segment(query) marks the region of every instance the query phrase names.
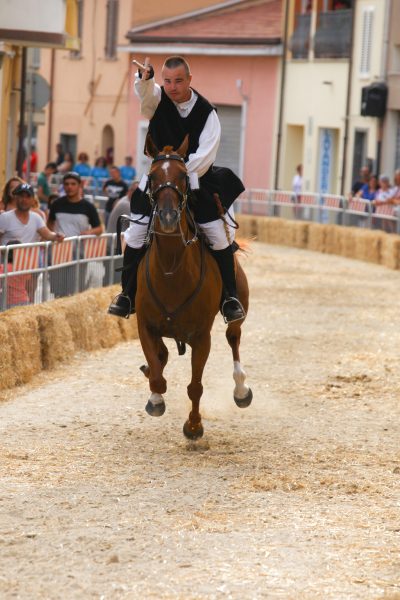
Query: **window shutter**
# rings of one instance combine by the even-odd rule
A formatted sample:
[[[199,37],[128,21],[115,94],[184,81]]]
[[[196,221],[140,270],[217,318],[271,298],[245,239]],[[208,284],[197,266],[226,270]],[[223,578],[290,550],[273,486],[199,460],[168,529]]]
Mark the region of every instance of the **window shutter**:
[[[118,29],[118,18],[119,0],[107,0],[107,14],[106,31],[106,35],[105,54],[106,58],[115,58],[116,56],[117,35]]]
[[[373,26],[374,8],[372,7],[367,7],[363,9],[362,26],[361,51],[360,70],[360,77],[368,77],[370,73],[370,66],[371,52],[372,40]]]

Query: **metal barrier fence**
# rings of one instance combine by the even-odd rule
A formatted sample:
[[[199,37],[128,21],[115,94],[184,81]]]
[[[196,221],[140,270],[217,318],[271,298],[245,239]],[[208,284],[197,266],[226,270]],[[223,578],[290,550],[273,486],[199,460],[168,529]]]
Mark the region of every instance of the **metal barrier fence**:
[[[46,242],[0,246],[0,312],[15,306],[41,303],[51,299],[72,295],[90,288],[111,285],[120,281],[120,273],[114,270],[122,265],[122,255],[116,255],[116,234],[104,234],[100,236],[86,236],[66,238],[62,243]]]
[[[387,204],[374,206],[372,202],[358,198],[347,198],[342,196],[325,194],[307,193],[296,196],[293,192],[258,189],[249,189],[244,191],[235,202],[235,210],[239,213],[260,216],[281,217],[287,219],[292,219],[310,221],[326,224],[330,223],[345,226],[353,226],[374,229],[379,229],[387,232],[400,234],[400,206]]]

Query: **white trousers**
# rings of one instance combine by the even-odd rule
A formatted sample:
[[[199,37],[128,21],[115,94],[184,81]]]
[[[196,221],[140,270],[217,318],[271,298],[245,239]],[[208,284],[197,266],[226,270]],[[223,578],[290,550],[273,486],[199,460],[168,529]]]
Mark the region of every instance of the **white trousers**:
[[[226,219],[229,241],[227,238],[227,234],[224,226],[224,222],[220,219],[206,223],[198,224],[198,226],[206,236],[213,250],[222,250],[231,245],[235,238],[235,229],[232,225],[230,217],[228,215]],[[147,231],[147,226],[131,222],[128,229],[124,233],[124,238],[127,245],[136,249],[141,248],[144,244]],[[131,213],[131,218],[136,220],[141,219],[141,223],[148,224],[150,217],[138,215]],[[234,219],[234,211],[232,205],[228,211],[229,215]]]

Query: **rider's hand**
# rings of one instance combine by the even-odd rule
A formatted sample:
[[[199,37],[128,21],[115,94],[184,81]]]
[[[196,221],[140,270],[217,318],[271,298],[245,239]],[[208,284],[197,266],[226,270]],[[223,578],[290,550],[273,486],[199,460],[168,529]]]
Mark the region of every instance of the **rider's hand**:
[[[154,70],[152,66],[150,64],[150,58],[146,57],[144,64],[145,69],[140,69],[142,68],[138,67],[139,78],[146,80],[150,79],[154,77]]]

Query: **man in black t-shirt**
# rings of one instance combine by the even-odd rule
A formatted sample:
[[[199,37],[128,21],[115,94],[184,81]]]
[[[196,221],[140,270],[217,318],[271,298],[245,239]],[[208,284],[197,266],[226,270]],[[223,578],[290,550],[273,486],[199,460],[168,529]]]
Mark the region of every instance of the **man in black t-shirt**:
[[[51,204],[47,224],[49,229],[63,234],[68,237],[91,235],[99,235],[104,231],[96,207],[90,202],[82,198],[81,176],[75,172],[67,172],[63,178],[63,185],[66,194],[58,198]],[[60,268],[50,272],[51,289],[56,297],[64,296],[73,293],[74,289],[73,281],[76,271],[74,266]],[[79,291],[83,291],[85,287],[87,264],[81,264],[79,272]]]
[[[128,186],[121,176],[120,169],[115,166],[111,166],[110,171],[111,178],[104,183],[103,190],[108,197],[105,208],[105,225],[107,226],[109,216],[114,206],[115,202],[123,197],[127,194],[128,190]]]

